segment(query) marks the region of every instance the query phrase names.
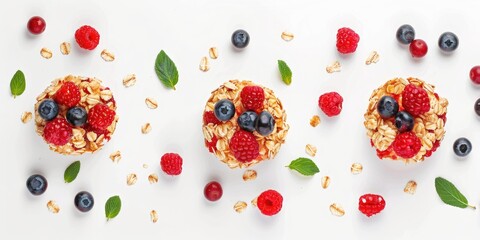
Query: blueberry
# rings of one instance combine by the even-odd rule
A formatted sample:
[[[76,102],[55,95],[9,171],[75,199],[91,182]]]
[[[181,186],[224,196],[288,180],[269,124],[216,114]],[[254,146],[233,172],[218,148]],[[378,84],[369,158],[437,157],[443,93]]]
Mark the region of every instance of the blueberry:
[[[39,106],[38,108],[38,112],[41,117],[45,120],[48,121],[52,120],[57,117],[57,116],[59,112],[59,108],[57,104],[54,100],[50,99],[45,99],[47,100],[42,101]]]
[[[447,52],[451,52],[457,49],[459,42],[458,38],[454,33],[450,32],[446,32],[442,34],[441,34],[438,41],[438,44],[441,50]]]
[[[255,122],[258,116],[255,111],[247,111],[243,113],[238,117],[237,122],[240,128],[247,131],[251,132],[255,131]]]
[[[453,147],[453,149],[455,154],[460,157],[464,157],[468,155],[471,151],[472,149],[472,145],[470,141],[466,138],[461,137],[463,138],[459,138],[454,142]]]
[[[397,31],[396,33],[396,37],[398,41],[402,44],[410,44],[415,38],[415,32],[414,28],[411,25],[405,24],[401,26],[400,26]]]
[[[231,40],[233,45],[237,48],[245,48],[249,43],[250,38],[248,33],[244,30],[243,30],[239,29],[241,30],[236,30],[232,35]]]
[[[91,210],[93,208],[94,204],[94,199],[92,195],[88,192],[84,191],[81,191],[75,196],[74,203],[77,209],[82,212],[87,212]]]
[[[399,132],[404,133],[402,132],[407,132],[412,130],[414,126],[414,119],[412,116],[412,115],[405,111],[401,111],[397,113],[395,117],[395,125],[399,131]]]
[[[477,115],[480,116],[480,98],[476,100],[474,107],[474,109]]]
[[[272,116],[269,112],[265,111],[262,111],[258,116],[256,121],[255,122],[255,128],[258,133],[263,136],[266,136],[273,132],[273,131],[275,127],[275,122]]]
[[[385,119],[388,118],[390,118],[396,115],[399,109],[399,106],[396,100],[393,98],[389,96],[384,96],[378,101],[377,106],[377,110],[381,117]]]
[[[214,107],[214,113],[217,119],[221,121],[227,121],[231,119],[234,116],[235,112],[235,107],[233,103],[230,100],[226,99],[222,99],[217,102]]]
[[[37,174],[34,174],[28,178],[26,184],[27,188],[31,194],[35,195],[39,195],[43,194],[46,190],[48,186],[48,182],[47,182],[46,178],[41,175]]]
[[[86,123],[87,119],[87,114],[86,110],[82,107],[73,107],[68,110],[66,116],[67,121],[72,125],[76,127],[82,126]]]

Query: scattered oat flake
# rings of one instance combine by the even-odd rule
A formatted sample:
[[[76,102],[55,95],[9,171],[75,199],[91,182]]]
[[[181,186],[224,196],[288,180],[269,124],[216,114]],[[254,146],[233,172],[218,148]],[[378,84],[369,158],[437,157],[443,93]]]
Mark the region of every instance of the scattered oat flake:
[[[30,112],[24,112],[21,117],[21,121],[24,123],[25,123],[29,122],[32,118],[32,113]]]
[[[351,166],[351,173],[355,175],[358,174],[360,174],[362,172],[363,168],[362,164],[358,163],[353,163]]]
[[[335,216],[336,216],[340,217],[344,215],[345,213],[344,208],[339,205],[335,203],[334,203],[330,205],[330,212]]]
[[[404,192],[412,195],[415,194],[417,186],[417,183],[415,181],[411,180],[406,184],[406,185],[404,189]]]
[[[322,176],[321,183],[323,189],[329,188],[328,187],[329,185],[331,180],[329,176],[324,176],[323,178]]]
[[[243,201],[238,201],[234,206],[234,210],[238,213],[240,213],[244,211],[247,207],[247,203]]]
[[[49,202],[48,200],[47,206],[48,210],[53,213],[55,214],[59,212],[60,210],[59,206],[57,205],[55,201],[51,200]]]
[[[151,220],[154,224],[155,223],[158,221],[158,215],[156,211],[155,210],[151,210],[150,215]]]
[[[134,173],[130,173],[132,174],[128,174],[127,177],[127,185],[130,186],[135,184],[137,180],[137,175]]]
[[[143,168],[146,169],[150,166],[147,164],[143,164]]]
[[[257,197],[251,200],[251,202],[252,206],[256,207],[257,205]]]
[[[64,42],[60,44],[60,50],[63,55],[67,55],[70,54],[71,50],[71,46],[69,42]]]
[[[369,65],[373,63],[377,63],[379,61],[379,57],[380,57],[378,53],[375,51],[373,51],[366,60],[365,62],[367,66],[368,65]]]
[[[339,61],[336,61],[334,62],[330,65],[326,67],[326,69],[327,73],[340,72],[341,70],[341,65]]]
[[[109,51],[106,49],[104,49],[101,53],[101,55],[102,59],[108,62],[114,61],[115,59],[115,58],[114,54]]]
[[[151,130],[151,125],[150,123],[146,123],[143,125],[142,126],[141,130],[142,134],[146,134],[150,132]]]
[[[148,181],[149,179],[150,184],[156,183],[158,182],[158,178],[157,174],[153,173],[148,176]]]
[[[313,157],[316,155],[317,149],[316,147],[310,144],[307,144],[305,148],[306,153],[309,155]]]
[[[204,72],[208,71],[209,69],[209,62],[207,57],[202,57],[202,58],[200,62],[199,69]]]
[[[216,47],[211,47],[209,50],[209,55],[211,59],[217,59],[218,57],[218,51]]]
[[[152,109],[156,109],[158,106],[158,104],[156,100],[152,98],[149,97],[145,99],[145,102],[148,108]]]
[[[318,115],[314,115],[310,120],[310,125],[313,127],[315,127],[319,125],[321,121],[319,116]]]
[[[40,52],[41,56],[46,59],[50,59],[53,55],[51,50],[47,48],[42,48]]]
[[[287,32],[282,32],[281,38],[286,41],[288,41],[286,42],[290,41],[294,39],[294,37],[293,33]]]
[[[121,159],[121,152],[119,151],[117,151],[115,152],[111,154],[110,153],[110,158],[114,163],[118,163]]]
[[[136,81],[136,75],[134,74],[131,74],[127,75],[127,76],[123,78],[123,85],[126,87],[130,87],[134,85],[135,85]]]
[[[255,170],[249,169],[245,171],[243,175],[243,179],[244,181],[255,180],[257,176],[257,172]]]

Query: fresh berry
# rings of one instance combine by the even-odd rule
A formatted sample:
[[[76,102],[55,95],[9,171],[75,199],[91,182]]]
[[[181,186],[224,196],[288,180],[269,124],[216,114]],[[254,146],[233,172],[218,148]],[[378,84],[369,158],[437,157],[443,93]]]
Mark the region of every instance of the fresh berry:
[[[46,23],[44,19],[38,16],[33,16],[35,17],[30,18],[27,24],[27,28],[30,33],[37,35],[43,33],[46,27]]]
[[[213,123],[215,125],[222,123],[218,120],[213,111],[205,111],[203,115],[203,121],[205,125],[210,124],[208,123]]]
[[[69,123],[74,126],[77,127],[83,126],[86,123],[87,119],[87,114],[86,110],[82,107],[73,107],[68,110],[66,114],[66,118]]]
[[[442,34],[441,34],[438,41],[438,44],[441,50],[447,52],[451,52],[457,49],[459,42],[458,38],[454,33],[450,32],[446,32]]]
[[[89,192],[83,191],[82,191],[78,193],[77,194],[74,199],[74,203],[77,209],[82,212],[87,212],[91,210],[93,208],[94,204],[94,200],[93,196]]]
[[[359,35],[352,30],[352,29],[344,27],[339,29],[336,36],[337,38],[336,46],[338,51],[339,52],[343,54],[347,54],[355,52],[359,41],[360,39]]]
[[[480,66],[474,66],[470,71],[470,78],[474,84],[480,84]]]
[[[84,49],[91,50],[95,49],[99,43],[100,37],[99,33],[92,27],[87,25],[85,25],[76,30],[75,35],[75,39],[79,46]]]
[[[231,119],[235,114],[235,107],[232,101],[231,101],[227,99],[222,99],[217,102],[214,107],[214,114],[218,120],[223,121],[227,121]]]
[[[91,108],[88,114],[88,123],[93,127],[102,130],[106,129],[111,125],[115,118],[115,111],[110,109],[108,105],[99,103],[100,104],[96,104],[93,108]]]
[[[364,194],[366,195],[362,195],[359,199],[359,210],[368,217],[380,213],[385,207],[386,203],[383,197],[379,195],[373,194]]]
[[[412,130],[414,126],[414,119],[412,116],[412,115],[405,111],[401,111],[397,113],[395,117],[395,125],[399,131],[400,133],[407,132]]]
[[[377,110],[379,114],[382,118],[387,119],[392,117],[396,115],[399,109],[399,107],[398,103],[393,97],[389,96],[384,96],[378,101],[377,106]]]
[[[409,46],[409,50],[413,58],[420,58],[424,57],[427,53],[428,51],[428,47],[425,41],[424,41],[420,39],[416,39],[412,41]]]
[[[330,92],[324,94],[319,97],[318,103],[320,108],[326,115],[330,117],[334,116],[339,115],[342,109],[342,107],[343,99],[341,95],[336,92]]]
[[[402,105],[406,111],[410,113],[411,115],[415,117],[427,112],[430,110],[430,100],[426,90],[413,84],[407,85],[402,93]]]
[[[243,113],[238,117],[237,122],[238,126],[242,129],[251,132],[255,131],[255,124],[258,116],[256,112],[252,111],[247,111]]]
[[[274,190],[270,189],[263,192],[258,196],[257,201],[257,206],[263,215],[272,216],[278,213],[282,209],[283,199],[282,195],[278,192]]]
[[[39,195],[43,194],[46,190],[48,186],[48,183],[45,177],[41,175],[37,174],[34,174],[27,179],[26,184],[28,190],[31,194],[35,195]]]
[[[210,142],[205,139],[205,145],[209,151],[209,152],[214,153],[217,151],[216,144],[218,140],[218,138],[214,135],[211,140]]]
[[[78,104],[81,98],[80,91],[79,87],[72,82],[64,82],[58,91],[56,92],[55,97],[55,101],[59,104],[64,105],[69,108],[74,106]]]
[[[166,174],[174,176],[175,175],[180,175],[182,171],[182,168],[183,160],[180,155],[179,155],[175,153],[166,153],[161,157],[161,161],[160,162],[161,168]]]
[[[396,37],[398,41],[402,44],[410,44],[415,38],[415,33],[414,29],[411,25],[405,24],[401,26],[400,26],[397,31],[396,33]]]
[[[459,138],[454,142],[453,147],[453,149],[455,154],[460,157],[464,157],[468,155],[471,151],[472,149],[472,145],[470,141],[466,138],[461,137],[463,138]]]
[[[252,133],[243,130],[239,130],[234,133],[231,139],[229,145],[230,150],[238,161],[243,162],[249,162],[257,158],[259,154],[259,145],[255,137]]]
[[[247,86],[242,89],[240,96],[241,96],[241,101],[245,109],[248,110],[258,111],[262,109],[264,104],[265,96],[263,88],[259,86]]]
[[[243,30],[239,29],[241,30],[236,30],[232,35],[231,39],[233,46],[240,49],[245,47],[248,46],[250,38],[249,34],[244,30]]]
[[[406,159],[414,157],[419,151],[422,145],[421,141],[420,140],[414,133],[410,132],[405,132],[397,135],[393,143],[392,142],[393,148],[393,149],[398,156]]]
[[[275,128],[275,121],[272,115],[267,111],[262,111],[258,116],[258,117],[255,122],[255,128],[258,133],[263,136],[267,136],[271,133],[272,133]]]
[[[474,110],[477,115],[480,116],[480,98],[478,99],[477,99],[474,106]]]
[[[38,108],[38,112],[39,114],[44,120],[49,121],[57,117],[57,116],[59,112],[59,108],[57,104],[54,100],[50,99],[46,99],[41,102]]]
[[[58,146],[62,146],[69,142],[72,136],[72,128],[64,118],[58,118],[46,123],[43,134],[44,139],[50,144],[52,144]]]
[[[216,181],[210,181],[204,188],[204,195],[207,200],[212,201],[216,201],[220,199],[222,197],[223,193],[222,186]]]

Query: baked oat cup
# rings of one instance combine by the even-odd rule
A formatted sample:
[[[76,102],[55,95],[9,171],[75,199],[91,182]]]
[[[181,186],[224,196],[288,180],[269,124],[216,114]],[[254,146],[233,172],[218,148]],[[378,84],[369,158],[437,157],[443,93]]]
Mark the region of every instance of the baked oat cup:
[[[221,161],[225,163],[231,168],[246,168],[267,159],[272,159],[279,151],[281,146],[284,142],[289,129],[289,126],[286,121],[287,116],[281,102],[274,94],[272,90],[254,83],[250,81],[230,80],[213,91],[205,106],[203,114],[203,131],[206,148],[215,155]]]
[[[372,93],[366,113],[364,115],[365,120],[364,125],[367,130],[367,134],[371,141],[371,145],[376,149],[377,155],[380,159],[402,160],[406,163],[423,161],[430,156],[436,151],[444,137],[445,131],[446,116],[448,103],[447,99],[440,97],[434,90],[434,86],[416,78],[395,78],[387,82]],[[388,109],[397,110],[395,115],[390,118]],[[392,102],[398,104],[396,109]]]

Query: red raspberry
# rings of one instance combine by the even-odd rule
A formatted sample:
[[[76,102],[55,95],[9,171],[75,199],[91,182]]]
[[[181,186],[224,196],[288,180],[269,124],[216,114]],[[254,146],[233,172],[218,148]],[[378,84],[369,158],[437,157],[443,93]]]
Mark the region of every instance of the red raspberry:
[[[203,115],[203,121],[205,125],[209,124],[210,123],[214,123],[212,124],[216,125],[221,123],[221,121],[217,119],[213,111],[205,111]]]
[[[318,103],[320,108],[326,115],[330,117],[338,115],[341,112],[342,108],[343,99],[341,95],[336,92],[331,92],[323,94],[319,98]]]
[[[62,146],[69,142],[73,134],[72,132],[72,128],[64,118],[56,118],[46,124],[44,129],[43,136],[46,141],[50,144],[52,144],[58,146]]]
[[[99,130],[104,130],[108,128],[111,125],[115,118],[115,111],[110,109],[108,105],[99,103],[94,106],[88,113],[88,123],[94,128],[101,129]]]
[[[263,103],[265,99],[264,89],[258,86],[247,86],[242,89],[240,96],[241,96],[241,101],[243,105],[246,110],[250,110],[257,111],[262,109],[263,107]]]
[[[81,98],[80,90],[78,86],[75,83],[71,82],[64,82],[60,88],[56,93],[54,98],[55,98],[56,103],[64,105],[69,108],[74,106],[78,104]]]
[[[393,145],[393,149],[397,155],[403,158],[411,158],[415,156],[419,151],[422,145],[421,141],[420,140],[414,133],[410,132],[403,132],[405,133],[398,134],[392,144]]]
[[[381,212],[385,207],[386,203],[383,197],[379,195],[373,194],[365,194],[359,198],[359,210],[368,217],[369,217],[376,214]]]
[[[208,148],[209,152],[214,153],[217,151],[216,144],[218,140],[216,136],[214,135],[209,143],[205,138],[205,146]]]
[[[337,41],[336,45],[338,52],[342,53],[343,54],[347,54],[355,52],[359,41],[360,39],[359,35],[352,30],[352,29],[344,27],[345,28],[340,28],[337,33]]]
[[[180,175],[182,171],[182,168],[183,160],[180,155],[179,155],[175,153],[166,153],[161,157],[161,161],[160,162],[161,168],[166,174],[171,175]]]
[[[253,133],[242,130],[237,130],[234,134],[231,139],[229,145],[231,151],[237,160],[241,162],[249,162],[253,160],[258,157],[259,153],[259,145]]]
[[[430,100],[426,90],[413,84],[407,85],[402,93],[402,104],[405,110],[409,112],[413,117],[420,115],[429,111],[430,109]]]
[[[270,189],[265,191],[261,193],[257,199],[257,206],[261,212],[261,213],[265,215],[270,216],[277,214],[282,209],[283,199],[283,198],[281,194],[274,190]]]
[[[85,25],[76,30],[75,35],[75,39],[79,46],[84,49],[91,50],[95,49],[99,43],[100,37],[99,33],[92,27],[87,25]]]

